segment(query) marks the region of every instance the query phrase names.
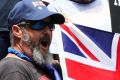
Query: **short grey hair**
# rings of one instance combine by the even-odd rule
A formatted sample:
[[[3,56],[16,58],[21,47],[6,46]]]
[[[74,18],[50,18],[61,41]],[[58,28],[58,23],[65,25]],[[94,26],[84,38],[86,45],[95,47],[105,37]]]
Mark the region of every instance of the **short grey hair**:
[[[11,45],[14,45],[14,37],[12,31],[10,31],[10,41]]]

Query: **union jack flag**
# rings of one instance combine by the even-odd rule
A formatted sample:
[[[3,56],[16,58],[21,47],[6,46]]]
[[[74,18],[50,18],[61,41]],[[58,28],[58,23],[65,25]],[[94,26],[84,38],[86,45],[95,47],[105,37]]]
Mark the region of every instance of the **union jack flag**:
[[[61,65],[63,70],[63,76],[64,80],[120,80],[120,34],[114,33],[112,33],[95,29],[80,25],[76,24],[69,23],[65,23],[65,24],[60,25],[61,30],[60,34],[61,38],[59,38],[58,43],[60,54]]]

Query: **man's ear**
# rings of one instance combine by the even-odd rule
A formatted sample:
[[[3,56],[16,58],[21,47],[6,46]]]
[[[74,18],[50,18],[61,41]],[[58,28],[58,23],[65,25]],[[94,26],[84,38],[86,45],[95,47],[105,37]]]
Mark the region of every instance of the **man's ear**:
[[[17,25],[13,25],[12,28],[13,35],[18,38],[21,38],[23,33],[22,32],[21,28]]]

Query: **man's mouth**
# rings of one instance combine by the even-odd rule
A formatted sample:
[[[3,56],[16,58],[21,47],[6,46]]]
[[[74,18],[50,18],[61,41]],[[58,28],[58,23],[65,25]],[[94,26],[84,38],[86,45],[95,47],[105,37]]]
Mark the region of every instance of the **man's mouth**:
[[[47,36],[46,36],[42,38],[40,44],[41,42],[42,47],[44,48],[48,48],[50,44],[50,38]]]
[[[43,47],[47,47],[48,45],[48,41],[44,40],[42,42],[41,40],[41,44]]]

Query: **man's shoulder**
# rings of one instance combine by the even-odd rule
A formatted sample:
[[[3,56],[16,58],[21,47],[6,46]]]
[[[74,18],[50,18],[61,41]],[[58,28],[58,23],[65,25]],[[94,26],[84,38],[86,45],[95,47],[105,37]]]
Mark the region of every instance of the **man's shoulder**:
[[[8,64],[6,65],[11,64],[13,63],[13,64],[17,62],[18,60],[20,63],[20,60],[12,57],[7,57],[5,58],[0,61],[0,66],[1,64],[5,65]]]
[[[4,59],[0,61],[0,69],[5,69],[5,70],[7,69],[10,70],[8,69],[13,70],[11,69],[15,70],[19,70],[21,68],[25,68],[28,64],[26,62],[16,58],[8,57],[9,58],[4,58]],[[27,65],[26,66],[26,64],[27,64]]]
[[[12,79],[16,80],[16,78],[19,80],[23,80],[23,78],[26,80],[30,80],[29,77],[29,76],[34,75],[29,73],[31,73],[29,69],[29,66],[26,65],[25,61],[20,60],[20,59],[10,57],[8,58],[4,58],[4,59],[0,61],[0,80],[5,80],[3,79],[8,80],[9,79],[14,80]]]
[[[17,61],[19,64],[20,61],[19,60],[15,58],[9,57],[10,58],[5,58],[0,61],[0,69],[3,68],[7,68],[11,67],[12,68],[16,67]]]
[[[29,67],[30,67],[26,62],[16,58],[8,57],[9,58],[4,58],[4,59],[0,61],[0,75],[3,71],[5,74],[16,72],[23,73],[23,74],[28,72],[29,71]]]

